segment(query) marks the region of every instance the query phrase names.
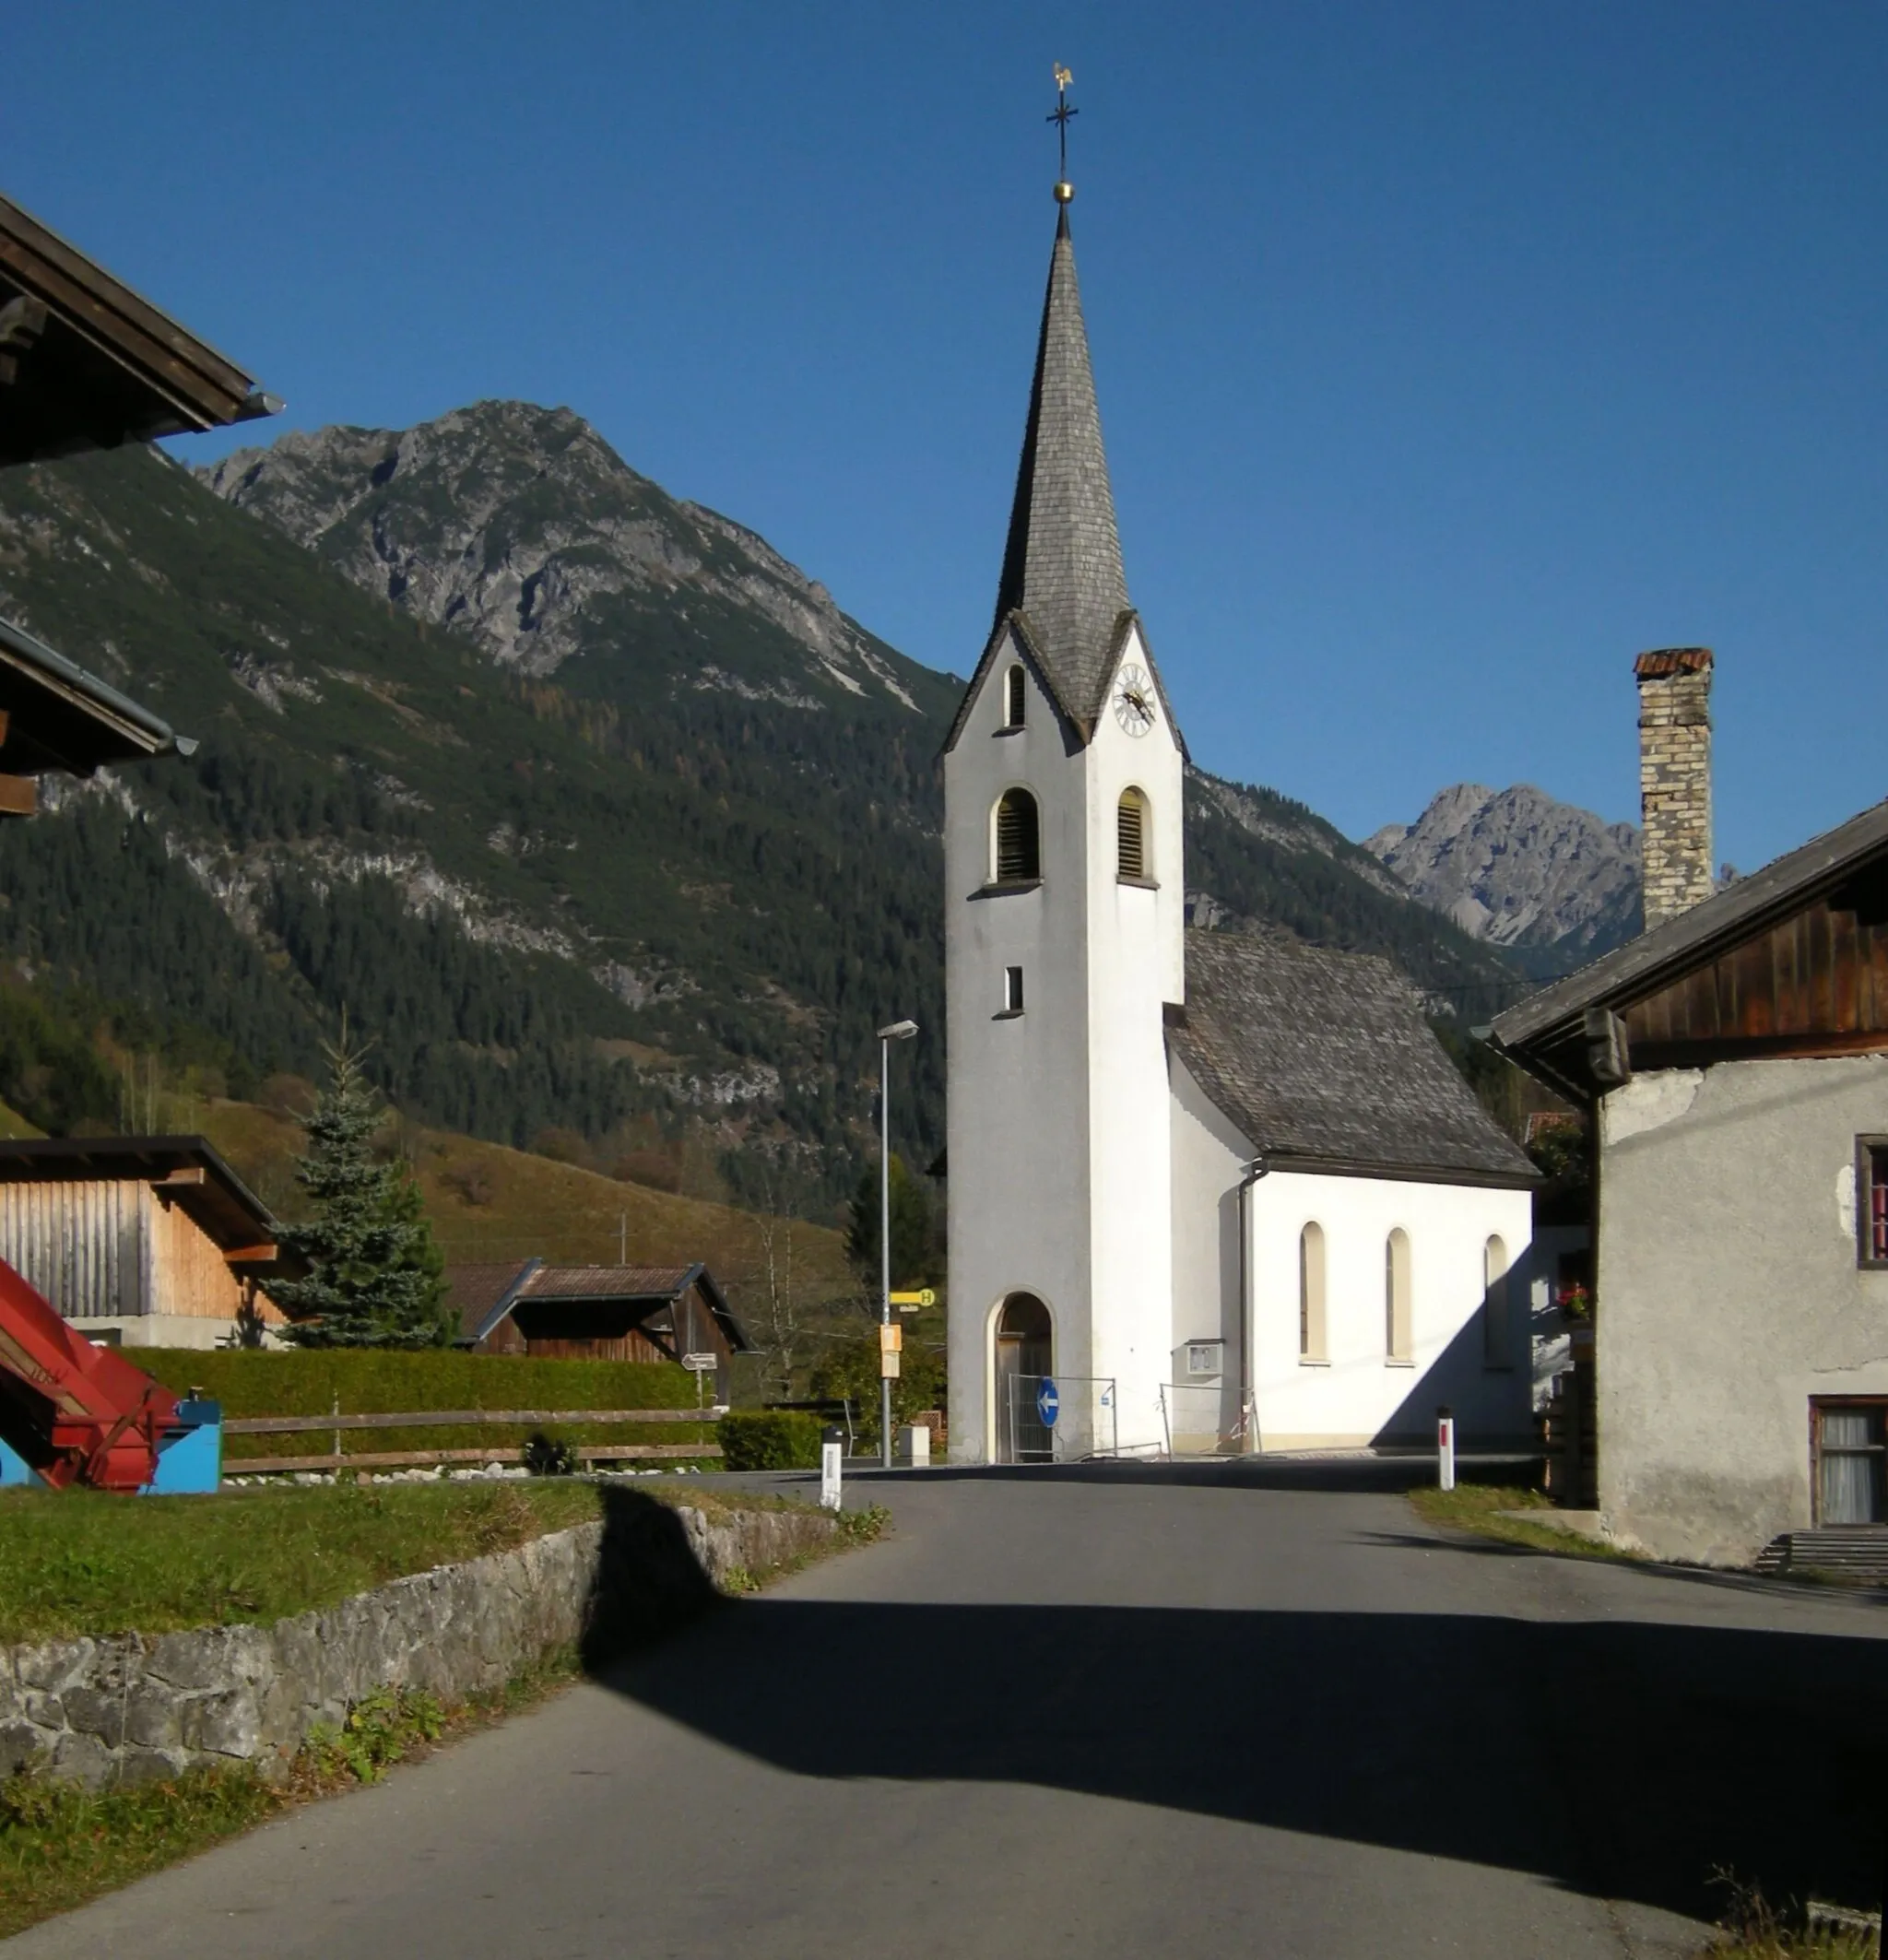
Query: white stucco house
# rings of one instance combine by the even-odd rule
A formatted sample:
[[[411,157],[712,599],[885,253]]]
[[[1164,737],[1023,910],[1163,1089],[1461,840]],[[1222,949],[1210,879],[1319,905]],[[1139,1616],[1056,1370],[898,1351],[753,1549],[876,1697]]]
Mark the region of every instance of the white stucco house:
[[[1528,1433],[1528,1283],[1532,1165],[1483,1112],[1430,1033],[1414,993],[1385,962],[1293,941],[1188,929],[1182,813],[1186,753],[1145,631],[1127,595],[1080,306],[1064,183],[1021,464],[992,631],[950,734],[945,753],[951,1457],[973,1463],[1121,1452],[1330,1447],[1429,1438],[1439,1404],[1452,1407],[1465,1439],[1521,1443]]]
[[[1739,1564],[1765,1551],[1779,1563],[1888,1574],[1888,802],[1875,806],[1749,877],[1713,888],[1708,694],[1715,660],[1707,648],[1659,648],[1638,656],[1646,932],[1496,1019],[1495,1043],[1560,1095],[1588,1109],[1597,1148],[1595,1492],[1606,1529],[1662,1555]]]

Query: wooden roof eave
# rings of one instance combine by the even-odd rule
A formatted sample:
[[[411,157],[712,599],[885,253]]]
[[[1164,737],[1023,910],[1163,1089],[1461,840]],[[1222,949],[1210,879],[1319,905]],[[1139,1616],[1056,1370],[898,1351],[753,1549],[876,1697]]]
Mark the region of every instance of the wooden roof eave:
[[[0,195],[0,278],[53,311],[65,325],[136,376],[156,397],[150,423],[136,431],[139,438],[206,430],[276,412],[280,405],[258,392],[250,375],[13,202]]]
[[[1586,1013],[1597,1008],[1618,1014],[1698,970],[1843,885],[1875,858],[1888,859],[1888,800],[1836,827],[1503,1013],[1493,1023],[1493,1046],[1536,1073],[1534,1059],[1566,1043],[1580,1038]]]

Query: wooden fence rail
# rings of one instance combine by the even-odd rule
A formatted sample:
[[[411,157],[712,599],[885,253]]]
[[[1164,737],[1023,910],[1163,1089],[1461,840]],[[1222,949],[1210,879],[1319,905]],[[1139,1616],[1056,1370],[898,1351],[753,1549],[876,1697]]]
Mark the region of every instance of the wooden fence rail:
[[[332,1434],[336,1447],[322,1455],[232,1458],[223,1461],[224,1476],[419,1467],[494,1462],[514,1464],[524,1460],[524,1448],[497,1446],[343,1454],[339,1432],[458,1426],[545,1424],[688,1423],[707,1426],[716,1419],[712,1411],[680,1409],[621,1411],[446,1410],[396,1412],[233,1418],[224,1423],[226,1435]],[[694,1443],[573,1446],[583,1462],[680,1459],[718,1460],[723,1453],[716,1443]]]
[[[222,1467],[224,1476],[367,1469],[421,1467],[460,1463],[519,1463],[525,1458],[523,1448],[491,1447],[226,1459]],[[719,1445],[706,1445],[577,1446],[574,1453],[584,1462],[664,1459],[705,1460],[722,1458]]]
[[[288,1434],[345,1430],[539,1423],[712,1423],[716,1417],[708,1410],[659,1409],[637,1411],[575,1411],[502,1410],[433,1411],[387,1413],[267,1416],[225,1419],[225,1435]]]

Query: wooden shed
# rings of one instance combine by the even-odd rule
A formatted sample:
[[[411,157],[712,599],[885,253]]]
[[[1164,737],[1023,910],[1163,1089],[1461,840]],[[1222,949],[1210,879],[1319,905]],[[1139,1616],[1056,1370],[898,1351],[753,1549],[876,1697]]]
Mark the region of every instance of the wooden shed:
[[[705,1264],[678,1268],[617,1266],[552,1266],[535,1258],[508,1264],[455,1266],[447,1270],[452,1301],[460,1317],[458,1345],[481,1352],[656,1363],[706,1353],[715,1356],[716,1400],[726,1401],[732,1355],[751,1350],[749,1339]]]
[[[196,1136],[47,1139],[0,1142],[0,1256],[91,1339],[129,1346],[205,1347],[261,1343],[286,1317],[266,1296],[267,1279],[280,1268],[277,1222],[206,1139]]]

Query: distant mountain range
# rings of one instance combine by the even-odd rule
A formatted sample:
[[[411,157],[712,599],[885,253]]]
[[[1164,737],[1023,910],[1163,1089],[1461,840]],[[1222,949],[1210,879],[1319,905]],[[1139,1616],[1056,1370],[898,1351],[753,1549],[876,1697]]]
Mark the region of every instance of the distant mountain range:
[[[239,1086],[274,1071],[313,1074],[344,1005],[387,1092],[426,1122],[611,1163],[710,1163],[736,1198],[794,1192],[823,1207],[847,1184],[868,1140],[874,1026],[901,1013],[941,1032],[940,746],[962,683],[897,654],[753,533],[642,478],[570,410],[487,401],[406,431],[333,428],[237,454],[196,476],[144,449],[0,473],[0,608],[200,738],[198,752],[54,792],[47,818],[0,832],[0,953],[15,972],[115,1007],[122,1040]],[[1272,922],[1324,943],[1388,953],[1443,1007],[1480,1017],[1516,992],[1511,960],[1405,896],[1397,876],[1300,804],[1196,772],[1188,784],[1189,906],[1202,923]],[[943,1050],[937,1038],[914,1045],[902,1121],[916,1156],[941,1142]]]
[[[1517,785],[1500,792],[1465,783],[1441,791],[1411,826],[1386,825],[1362,845],[1412,895],[1473,938],[1504,949],[1537,978],[1577,967],[1638,933],[1642,925],[1639,835],[1633,824],[1606,822],[1589,811],[1556,801],[1530,785]]]

